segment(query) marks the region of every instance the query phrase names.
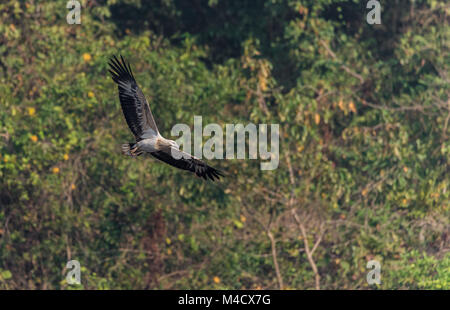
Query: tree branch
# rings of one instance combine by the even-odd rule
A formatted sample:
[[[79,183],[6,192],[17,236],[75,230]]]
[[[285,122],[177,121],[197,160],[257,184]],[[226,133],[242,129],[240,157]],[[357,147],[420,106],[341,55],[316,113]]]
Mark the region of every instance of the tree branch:
[[[280,291],[281,290],[284,288],[282,276],[279,268],[276,251],[276,243],[274,238],[273,235],[269,229],[267,232],[267,234],[271,242],[272,254],[272,256],[275,268],[277,278],[279,286]]]
[[[316,290],[320,290],[320,275],[318,271],[318,269],[315,263],[313,258],[313,254],[315,250],[321,241],[322,239],[323,232],[321,233],[312,250],[310,249],[309,244],[307,237],[307,233],[305,227],[298,217],[297,213],[296,213],[294,208],[291,212],[293,216],[299,227],[303,237],[304,242],[304,246],[307,257],[308,260],[313,270],[315,277],[315,286]]]

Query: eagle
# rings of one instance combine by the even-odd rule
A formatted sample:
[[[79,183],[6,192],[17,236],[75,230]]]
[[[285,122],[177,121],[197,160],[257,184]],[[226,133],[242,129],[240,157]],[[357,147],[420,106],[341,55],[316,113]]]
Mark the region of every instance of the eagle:
[[[189,171],[206,180],[218,180],[225,175],[221,171],[210,166],[201,160],[179,149],[179,145],[175,141],[167,139],[161,136],[157,127],[147,100],[136,82],[129,63],[120,54],[120,60],[114,55],[109,62],[110,69],[108,69],[112,76],[113,81],[118,85],[119,98],[122,110],[127,124],[135,138],[135,142],[123,144],[121,148],[123,154],[128,156],[135,157],[147,153],[159,160],[177,168]]]

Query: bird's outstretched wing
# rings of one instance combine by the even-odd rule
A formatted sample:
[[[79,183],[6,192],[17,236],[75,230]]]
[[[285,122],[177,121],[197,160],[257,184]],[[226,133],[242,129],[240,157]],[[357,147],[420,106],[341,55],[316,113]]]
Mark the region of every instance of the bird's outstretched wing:
[[[204,178],[206,181],[209,177],[212,181],[218,180],[222,177],[224,177],[223,173],[219,170],[207,165],[206,163],[199,159],[185,152],[171,148],[169,151],[163,150],[156,152],[149,153],[154,157],[168,164],[180,169],[189,171],[194,173],[198,176]],[[175,153],[179,152],[176,157],[181,157],[180,159],[176,159],[176,158],[172,156],[171,151]]]
[[[134,77],[129,63],[125,62],[124,58],[120,55],[121,61],[115,56],[112,57],[109,63],[110,68],[109,70],[115,83],[118,83],[119,97],[121,105],[127,124],[134,135],[137,141],[147,138],[153,135],[157,135],[159,131],[156,125],[148,103],[137,83]]]

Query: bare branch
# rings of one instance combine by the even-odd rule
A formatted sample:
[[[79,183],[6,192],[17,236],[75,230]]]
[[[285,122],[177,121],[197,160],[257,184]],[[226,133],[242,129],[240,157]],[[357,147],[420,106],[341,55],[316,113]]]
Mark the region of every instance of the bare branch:
[[[313,253],[319,244],[321,242],[323,233],[320,234],[319,238],[313,248],[313,250],[310,250],[307,233],[305,227],[298,217],[297,212],[296,214],[295,209],[292,209],[291,212],[301,231],[304,242],[304,246],[307,257],[308,260],[313,270],[315,277],[315,286],[316,290],[320,290],[320,276],[316,265],[313,258]]]
[[[277,278],[279,286],[280,291],[281,290],[284,288],[282,276],[279,268],[276,251],[276,243],[274,238],[273,235],[269,229],[267,232],[267,234],[271,242],[272,254],[274,264]]]
[[[341,63],[341,68],[345,70],[348,73],[359,80],[362,85],[364,82],[364,78],[359,74],[350,69],[349,67],[342,63],[338,60],[336,55],[330,48],[326,43],[325,41],[321,40],[320,41],[321,45],[325,48],[329,55],[335,60],[336,60]]]

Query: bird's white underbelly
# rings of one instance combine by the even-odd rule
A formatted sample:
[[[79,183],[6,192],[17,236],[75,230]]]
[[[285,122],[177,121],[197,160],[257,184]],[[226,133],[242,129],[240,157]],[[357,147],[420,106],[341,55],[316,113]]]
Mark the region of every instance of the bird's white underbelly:
[[[147,152],[154,152],[159,150],[156,147],[156,138],[151,138],[153,139],[144,139],[138,142],[139,149],[144,151]]]

